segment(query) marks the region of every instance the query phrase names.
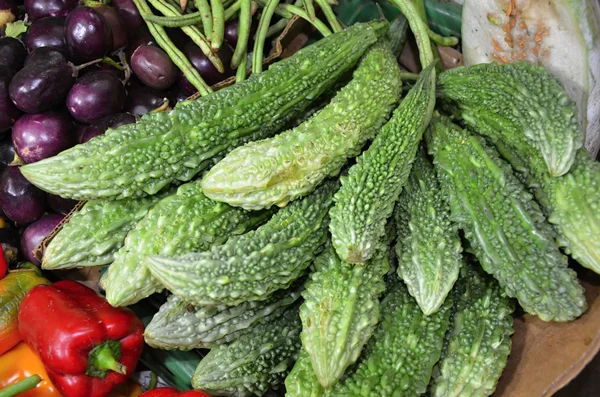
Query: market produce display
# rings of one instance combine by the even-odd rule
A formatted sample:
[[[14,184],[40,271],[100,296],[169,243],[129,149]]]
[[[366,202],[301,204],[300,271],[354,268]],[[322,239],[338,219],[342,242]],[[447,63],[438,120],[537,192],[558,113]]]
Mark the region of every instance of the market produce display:
[[[480,40],[497,51],[496,30],[480,37],[469,31],[461,45],[469,65],[449,68],[442,60],[442,47],[457,46],[459,39],[440,35],[440,25],[428,25],[424,1],[392,0],[361,21],[340,22],[339,6],[325,0],[115,0],[111,1],[27,0],[22,5],[0,0],[0,128],[7,136],[0,143],[0,362],[28,361],[20,372],[0,369],[0,397],[45,395],[70,397],[275,396],[298,397],[493,396],[509,360],[518,317],[524,314],[561,325],[578,320],[589,309],[579,265],[600,274],[600,164],[588,153],[595,113],[589,109],[595,87],[576,91],[553,62],[529,63],[531,57],[500,52],[485,59],[471,47]],[[509,0],[500,17],[494,0],[463,6],[477,20],[489,8],[488,23],[497,24],[518,47],[525,0]],[[593,6],[588,17],[580,10],[572,19],[589,21],[586,31],[600,32]],[[533,19],[541,40],[562,41],[565,35],[545,32]],[[410,73],[400,58],[416,53]],[[288,38],[300,25],[303,29],[294,43]],[[581,37],[581,47],[596,48]],[[414,39],[416,51],[404,45]]]

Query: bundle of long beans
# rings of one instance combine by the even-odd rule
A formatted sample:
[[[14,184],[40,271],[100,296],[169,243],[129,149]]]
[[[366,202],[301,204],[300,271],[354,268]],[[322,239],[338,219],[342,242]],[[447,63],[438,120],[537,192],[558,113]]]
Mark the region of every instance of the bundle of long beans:
[[[238,18],[238,38],[229,67],[236,72],[236,81],[241,81],[247,78],[247,73],[258,73],[262,72],[265,43],[268,38],[282,31],[294,16],[304,19],[312,25],[324,36],[343,29],[331,7],[335,0],[297,0],[293,3],[286,0],[194,0],[193,5],[186,0],[147,0],[133,0],[156,42],[168,55],[202,97],[213,91],[182,51],[176,46],[166,33],[165,28],[180,28],[202,51],[217,70],[222,74],[226,68],[218,54],[224,41],[225,22]],[[254,39],[253,49],[249,49],[253,16],[259,20]],[[319,9],[326,19],[327,25],[316,16]],[[282,18],[275,23],[271,24],[275,14]],[[251,69],[248,70],[249,55],[251,55]],[[152,7],[156,10],[160,15],[153,14]]]

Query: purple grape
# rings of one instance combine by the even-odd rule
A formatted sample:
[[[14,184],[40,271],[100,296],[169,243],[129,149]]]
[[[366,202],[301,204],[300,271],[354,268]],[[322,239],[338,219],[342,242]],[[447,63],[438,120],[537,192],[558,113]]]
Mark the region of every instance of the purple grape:
[[[135,123],[137,119],[133,115],[126,113],[118,113],[106,117],[101,119],[94,123],[88,126],[82,133],[80,138],[79,143],[84,143],[92,138],[103,134],[109,129],[115,129],[122,125]]]
[[[113,0],[112,3],[117,9],[123,20],[126,28],[130,32],[135,32],[142,27],[146,27],[144,21],[132,0]]]
[[[79,201],[61,197],[57,195],[49,194],[48,192],[47,197],[47,202],[49,206],[53,211],[57,213],[66,215],[76,206]]]
[[[23,67],[24,62],[27,52],[21,41],[11,37],[2,37],[0,40],[0,67],[5,67],[11,70],[13,75],[15,73]]]
[[[176,86],[181,88],[182,91],[189,94],[188,96],[190,96],[197,92],[197,90],[189,81],[184,74],[180,71],[178,75],[178,79],[176,85]]]
[[[217,53],[225,68],[225,72],[221,74],[204,54],[201,49],[189,40],[184,47],[183,52],[208,85],[213,85],[233,75],[233,72],[230,67],[231,59],[233,55],[233,51],[227,44],[223,44],[221,48]]]
[[[92,8],[88,7],[78,7],[68,14],[65,24],[65,38],[68,50],[73,61],[77,63],[83,63],[104,57],[113,47],[113,41],[111,28],[109,22],[98,12]]]
[[[69,93],[67,99],[67,107],[72,116],[80,122],[89,123],[96,121],[104,117],[122,111],[125,102],[126,94],[124,86],[118,78],[109,72],[101,72],[89,73],[82,77],[74,84]]]
[[[67,63],[63,62],[48,65],[43,63],[34,63],[20,70],[12,79],[9,86],[9,95],[14,104],[21,110],[28,113],[39,113],[53,108],[64,102],[75,80],[73,67]]]
[[[136,87],[130,90],[124,110],[127,112],[137,116],[141,116],[163,105],[164,100],[167,96],[165,92],[142,86],[143,87]]]
[[[61,112],[49,111],[36,114],[28,114],[21,117],[15,124],[12,130],[12,138],[14,147],[18,154],[24,163],[32,163],[58,154],[75,144],[75,137],[73,129],[73,123],[67,115]]]
[[[34,221],[43,215],[46,209],[46,194],[41,190],[30,183],[21,173],[19,167],[9,166],[4,171],[0,179],[0,206],[7,217],[13,221],[22,224],[28,224]]]
[[[67,62],[66,54],[57,48],[49,47],[41,47],[37,48],[26,56],[24,66],[26,67],[32,64],[39,63],[52,64],[62,62]]]
[[[26,260],[36,265],[40,265],[40,261],[34,256],[34,251],[41,242],[58,226],[65,216],[60,214],[56,214],[47,214],[28,226],[21,236],[21,246],[23,254]]]
[[[25,44],[29,52],[41,47],[54,47],[62,51],[66,51],[65,36],[64,26],[65,22],[65,17],[47,17],[34,22],[28,29],[25,38]]]
[[[18,13],[17,7],[13,0],[0,0],[0,28],[4,27],[7,23],[15,21],[17,19]]]
[[[77,0],[25,0],[24,5],[25,5],[25,9],[31,21],[35,21],[47,17],[55,17],[59,16],[63,17],[67,16],[69,12],[79,5]]]
[[[127,45],[128,39],[127,31],[125,28],[124,22],[117,9],[109,6],[102,5],[94,8],[99,12],[106,20],[109,24],[111,29],[113,41],[113,49],[119,49],[124,47]]]
[[[149,87],[157,89],[166,89],[173,85],[177,78],[177,72],[178,70],[165,51],[156,46],[148,45],[143,45],[138,47],[132,55],[130,65],[133,71],[140,80]]]
[[[0,132],[6,131],[12,127],[22,112],[15,106],[10,97],[9,92],[9,86],[13,72],[6,67],[0,66]]]
[[[170,105],[173,106],[178,103],[187,100],[187,98],[191,96],[193,94],[191,94],[185,89],[177,85],[171,89],[168,93],[167,96],[169,100]]]

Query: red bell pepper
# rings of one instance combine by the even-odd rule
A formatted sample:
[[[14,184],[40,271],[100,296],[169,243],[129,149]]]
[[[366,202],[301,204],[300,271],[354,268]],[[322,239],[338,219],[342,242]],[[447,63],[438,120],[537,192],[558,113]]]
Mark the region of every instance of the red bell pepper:
[[[126,308],[113,308],[106,300],[91,289],[74,281],[64,280],[48,286],[42,285],[34,287],[24,298],[19,308],[18,327],[20,336],[40,357],[52,382],[65,397],[104,397],[117,385],[127,380],[134,371],[143,347],[143,324],[132,311]]]
[[[161,387],[157,388],[147,391],[138,397],[210,397],[210,395],[203,391],[198,390],[194,390],[182,392],[178,392],[176,389],[168,387]]]

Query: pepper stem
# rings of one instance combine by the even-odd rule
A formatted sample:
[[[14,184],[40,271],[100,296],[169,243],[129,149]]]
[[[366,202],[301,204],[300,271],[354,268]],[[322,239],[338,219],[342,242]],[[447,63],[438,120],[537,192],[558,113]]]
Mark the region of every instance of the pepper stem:
[[[94,377],[103,378],[107,375],[108,371],[113,371],[123,375],[127,374],[127,370],[126,366],[118,362],[121,357],[120,343],[117,341],[109,340],[97,346],[90,351],[88,358],[88,366],[86,374]]]

